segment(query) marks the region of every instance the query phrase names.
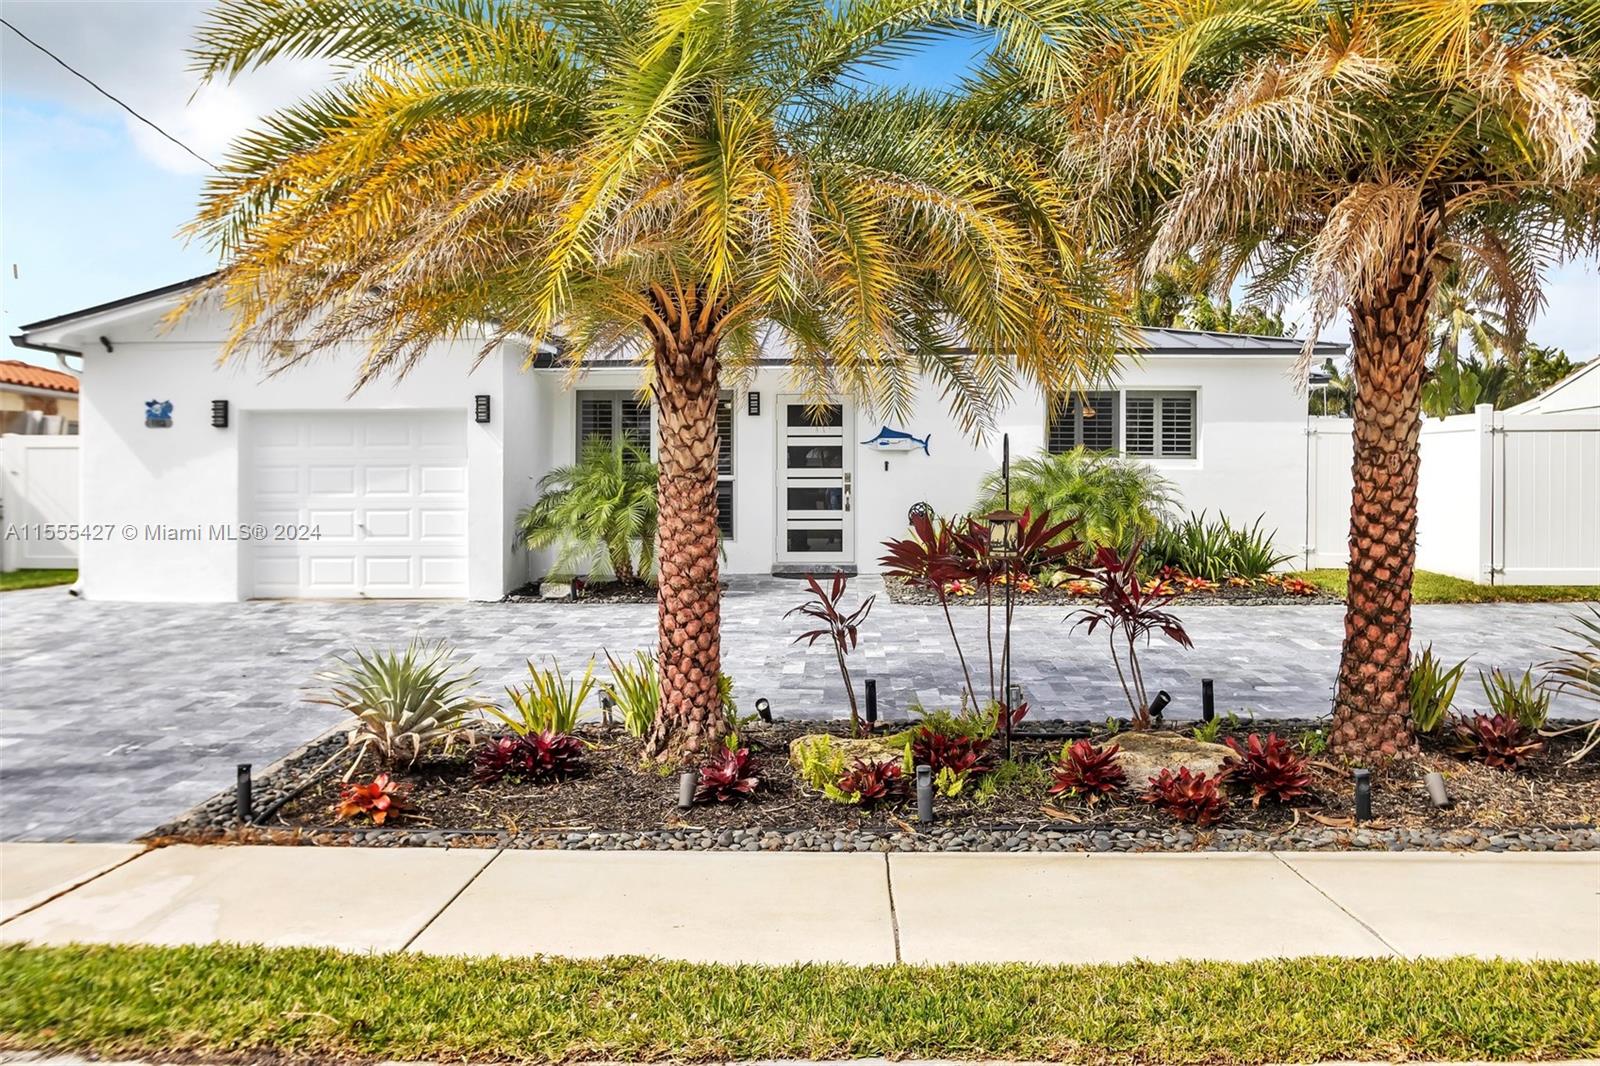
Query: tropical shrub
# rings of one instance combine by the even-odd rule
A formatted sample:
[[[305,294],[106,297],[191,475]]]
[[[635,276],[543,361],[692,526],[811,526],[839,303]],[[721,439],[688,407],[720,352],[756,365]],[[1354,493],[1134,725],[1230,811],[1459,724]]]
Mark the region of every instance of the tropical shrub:
[[[1176,504],[1177,488],[1146,463],[1078,448],[1064,452],[1026,457],[1013,462],[1011,469],[1011,509],[1018,511],[1073,516],[1079,520],[1073,534],[1094,547],[1111,546],[1121,550],[1154,533]],[[1004,503],[1004,481],[997,471],[984,480],[976,510],[980,514],[989,513]]]
[[[905,795],[908,782],[901,763],[895,760],[857,759],[825,789],[827,795],[836,801],[849,804],[872,805],[881,801],[899,799]]]
[[[581,771],[585,746],[583,742],[570,734],[542,731],[493,739],[474,753],[473,778],[481,784],[491,784],[508,777],[526,783],[540,783],[574,776]]]
[[[1287,740],[1270,731],[1264,741],[1257,733],[1250,733],[1243,746],[1233,737],[1227,737],[1224,743],[1236,753],[1222,761],[1223,772],[1230,780],[1248,787],[1252,793],[1252,806],[1259,806],[1264,799],[1283,804],[1307,793],[1310,785],[1310,775],[1306,760]]]
[[[911,765],[928,765],[933,772],[935,788],[944,796],[953,797],[961,793],[971,779],[989,772],[995,766],[990,752],[991,736],[964,732],[943,732],[932,728],[925,722],[912,729],[908,751]]]
[[[583,706],[595,688],[593,673],[594,664],[591,658],[582,676],[576,679],[567,679],[556,662],[550,670],[541,669],[528,662],[529,681],[523,685],[507,687],[506,693],[513,706],[510,713],[491,706],[487,711],[521,737],[536,733],[569,734],[575,730],[583,712]]]
[[[1456,750],[1461,754],[1478,758],[1490,767],[1510,771],[1517,770],[1523,762],[1543,748],[1543,742],[1537,739],[1529,729],[1513,717],[1503,714],[1486,715],[1476,714],[1470,718],[1460,717],[1455,719],[1453,730]]]
[[[1557,647],[1558,656],[1539,665],[1549,672],[1540,684],[1549,693],[1568,693],[1576,698],[1600,705],[1600,608],[1589,607],[1590,617],[1574,616],[1578,628],[1563,630],[1577,640],[1573,647]],[[1567,761],[1574,764],[1600,746],[1600,716],[1591,721],[1555,731],[1548,735],[1560,735],[1587,730],[1584,742]]]
[[[1538,730],[1546,724],[1552,693],[1535,684],[1530,671],[1526,671],[1518,680],[1494,667],[1487,673],[1479,672],[1480,682],[1493,715],[1511,718],[1528,730]]]
[[[1222,817],[1227,807],[1227,800],[1219,788],[1221,777],[1192,772],[1188,767],[1181,767],[1176,775],[1164,767],[1157,776],[1150,778],[1146,791],[1140,796],[1141,800],[1165,811],[1177,821],[1201,827],[1213,825]]]
[[[428,645],[413,640],[402,653],[378,650],[356,651],[351,659],[338,658],[336,667],[316,673],[312,679],[328,687],[307,697],[310,702],[343,708],[358,719],[359,726],[348,734],[349,745],[359,751],[345,777],[352,775],[367,750],[371,748],[385,765],[413,765],[426,749],[441,744],[447,753],[457,741],[472,734],[464,723],[468,714],[486,705],[467,691],[476,681],[475,673],[455,670],[453,649],[443,641]]]
[[[1086,739],[1081,739],[1064,746],[1052,770],[1052,779],[1048,791],[1053,795],[1083,796],[1091,805],[1102,797],[1118,790],[1126,783],[1126,774],[1118,760],[1119,745],[1099,746]]]
[[[1465,659],[1448,669],[1435,657],[1431,644],[1424,647],[1421,655],[1414,655],[1409,686],[1413,727],[1420,733],[1432,735],[1440,732],[1452,708],[1454,697],[1467,664]]]
[[[1137,651],[1140,640],[1148,643],[1153,633],[1159,632],[1182,647],[1191,648],[1192,642],[1177,617],[1162,609],[1173,599],[1170,593],[1145,589],[1137,573],[1141,546],[1136,541],[1125,557],[1108,547],[1099,548],[1091,566],[1081,572],[1098,584],[1097,603],[1076,613],[1074,627],[1084,626],[1090,635],[1100,626],[1105,628],[1114,665],[1127,700],[1135,728],[1144,729],[1150,726],[1149,702]]]
[[[795,638],[794,643],[805,641],[810,646],[823,637],[828,637],[834,651],[849,703],[852,737],[861,736],[861,724],[856,697],[846,662],[846,655],[858,646],[860,625],[865,621],[875,601],[875,595],[869,596],[847,615],[839,605],[847,586],[847,580],[843,572],[836,572],[829,588],[825,591],[812,574],[806,574],[806,581],[813,597],[786,613],[785,618],[798,614],[822,622],[821,627],[803,633]]]
[[[695,795],[696,802],[712,801],[720,803],[733,802],[747,798],[754,794],[760,783],[752,756],[746,747],[720,749],[699,771],[699,780]]]
[[[657,519],[657,469],[647,450],[624,438],[612,441],[592,436],[585,444],[576,464],[552,470],[538,482],[539,500],[518,515],[517,534],[528,548],[558,547],[555,572],[609,572],[620,582],[633,584],[653,572]]]
[[[340,799],[334,806],[335,821],[364,816],[375,825],[383,825],[390,816],[401,814],[414,809],[405,796],[410,788],[395,781],[386,773],[379,773],[370,782],[362,783],[345,782],[340,785]]]
[[[1153,570],[1170,567],[1185,575],[1219,583],[1233,576],[1251,579],[1263,577],[1293,557],[1275,550],[1274,535],[1261,530],[1261,516],[1249,527],[1234,527],[1224,514],[1208,521],[1205,512],[1191,513],[1178,522],[1160,525],[1150,536],[1144,547],[1145,564]]]

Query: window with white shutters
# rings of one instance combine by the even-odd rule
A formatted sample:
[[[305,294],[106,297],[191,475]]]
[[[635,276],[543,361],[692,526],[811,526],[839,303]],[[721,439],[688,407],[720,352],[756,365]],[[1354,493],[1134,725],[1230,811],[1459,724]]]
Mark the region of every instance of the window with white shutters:
[[[577,394],[577,444],[579,453],[591,437],[613,442],[621,436],[648,452],[651,447],[651,407],[648,402],[641,402],[638,392],[621,390],[613,391],[580,390]]]
[[[1052,403],[1047,435],[1048,449],[1051,453],[1060,453],[1079,447],[1095,451],[1114,451],[1117,447],[1117,425],[1118,393],[1114,391],[1094,391],[1056,396]]]
[[[1192,391],[1142,391],[1126,393],[1125,402],[1124,452],[1129,455],[1156,458],[1194,458],[1196,454],[1196,393]]]

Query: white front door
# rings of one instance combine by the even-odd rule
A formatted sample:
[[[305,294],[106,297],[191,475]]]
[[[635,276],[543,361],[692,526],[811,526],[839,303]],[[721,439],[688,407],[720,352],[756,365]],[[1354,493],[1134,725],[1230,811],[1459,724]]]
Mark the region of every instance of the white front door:
[[[793,568],[815,568],[819,571],[854,562],[853,459],[855,450],[853,410],[845,401],[827,403],[818,410],[799,396],[778,396],[778,540],[776,557],[780,565]]]
[[[397,598],[460,598],[466,595],[467,471],[465,411],[265,413],[250,415],[245,470],[251,503],[247,520],[268,528],[268,540],[246,546],[246,597]]]

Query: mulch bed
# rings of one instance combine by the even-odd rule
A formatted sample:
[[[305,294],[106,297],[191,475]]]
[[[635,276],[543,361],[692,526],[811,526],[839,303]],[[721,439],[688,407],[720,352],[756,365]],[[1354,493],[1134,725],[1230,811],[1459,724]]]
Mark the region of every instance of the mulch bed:
[[[560,783],[533,785],[506,780],[488,787],[472,783],[467,756],[433,757],[395,775],[408,785],[416,810],[391,824],[418,834],[433,829],[503,834],[652,832],[666,830],[857,833],[911,832],[916,807],[910,799],[873,809],[836,804],[805,787],[786,760],[789,740],[818,730],[845,735],[847,723],[780,723],[747,727],[744,738],[757,760],[761,786],[755,798],[739,803],[698,805],[685,813],[676,809],[677,777],[641,768],[639,743],[621,733],[586,726],[581,732],[592,744],[583,774]],[[1578,741],[1555,737],[1525,771],[1510,774],[1457,758],[1428,741],[1419,764],[1376,775],[1373,786],[1374,830],[1520,830],[1592,827],[1600,816],[1600,759],[1564,765]],[[1059,736],[1047,740],[1021,733],[1015,742],[1015,759],[1040,765],[984,804],[962,797],[936,800],[938,825],[947,832],[1003,826],[1040,830],[1089,826],[1126,833],[1148,832],[1158,837],[1177,828],[1165,814],[1136,800],[1137,789],[1094,807],[1048,796],[1042,764],[1061,749]],[[1254,809],[1245,796],[1235,795],[1220,828],[1268,835],[1321,827],[1354,828],[1350,771],[1314,759],[1312,793],[1289,807],[1266,805]],[[330,771],[263,822],[267,829],[315,831],[333,826],[330,810],[338,795],[338,777]],[[341,741],[335,736],[288,760],[264,787],[282,793],[284,781],[298,781]],[[1455,804],[1443,811],[1429,806],[1421,776],[1429,768],[1442,771]],[[163,828],[164,836],[214,834],[226,819]],[[1272,723],[1284,735],[1298,736],[1311,723]],[[1089,727],[1056,730],[1090,736]]]
[[[658,601],[656,585],[641,582],[628,584],[612,581],[591,583],[583,586],[579,596],[545,600],[541,595],[539,582],[530,582],[505,595],[501,602],[575,605],[654,604]]]
[[[1335,605],[1344,603],[1343,598],[1319,589],[1315,595],[1290,595],[1260,587],[1239,588],[1223,586],[1213,591],[1186,592],[1178,594],[1170,605],[1174,608],[1207,605],[1242,606],[1275,605]],[[1083,606],[1097,602],[1097,597],[1071,594],[1062,589],[1042,587],[1031,592],[1016,594],[1013,603],[1016,607],[1054,606],[1067,608]],[[937,606],[940,600],[932,591],[909,583],[902,578],[887,576],[883,579],[890,602],[899,604]],[[984,607],[987,603],[982,592],[969,596],[949,596],[950,606]],[[993,606],[1000,607],[1003,603],[1003,591],[997,588]]]

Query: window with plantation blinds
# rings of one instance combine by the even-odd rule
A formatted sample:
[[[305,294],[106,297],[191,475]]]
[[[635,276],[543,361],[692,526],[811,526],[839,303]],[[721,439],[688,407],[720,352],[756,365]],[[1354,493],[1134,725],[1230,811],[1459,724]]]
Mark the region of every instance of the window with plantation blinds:
[[[1196,395],[1193,391],[1130,392],[1124,396],[1124,451],[1127,455],[1157,458],[1194,458],[1196,454]]]
[[[1047,429],[1048,451],[1056,454],[1080,447],[1094,451],[1121,451],[1128,455],[1155,458],[1196,458],[1197,424],[1197,393],[1191,390],[1164,390],[1156,391],[1098,391],[1055,398]]]
[[[1079,447],[1094,451],[1114,451],[1117,447],[1116,427],[1118,394],[1114,391],[1095,391],[1058,397],[1053,402],[1048,428],[1048,450],[1052,453],[1060,453]]]
[[[651,447],[651,409],[648,403],[640,401],[637,393],[630,391],[598,391],[584,390],[577,393],[578,449],[580,453],[589,440],[596,438],[610,442],[623,437],[648,452]]]

